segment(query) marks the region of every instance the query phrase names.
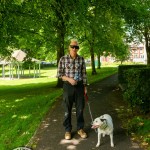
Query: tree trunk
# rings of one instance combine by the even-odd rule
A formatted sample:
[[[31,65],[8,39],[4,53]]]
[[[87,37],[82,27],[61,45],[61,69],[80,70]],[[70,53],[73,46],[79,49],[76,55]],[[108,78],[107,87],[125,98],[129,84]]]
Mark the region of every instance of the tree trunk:
[[[149,35],[148,30],[146,27],[144,35],[145,37],[145,44],[147,55],[147,64],[150,65],[150,41],[149,37],[150,39]]]
[[[57,30],[61,33],[58,33],[58,37],[59,41],[58,40],[57,54],[57,67],[59,62],[59,61],[62,56],[64,56],[64,44],[65,34],[64,30]],[[63,81],[62,80],[58,78],[56,87],[62,88],[63,85]]]
[[[98,74],[97,73],[95,67],[95,65],[94,52],[92,45],[90,49],[91,59],[91,63],[92,71],[92,75]]]
[[[150,65],[150,46],[146,48],[147,54],[147,64]]]
[[[100,53],[99,52],[97,56],[98,62],[97,70],[98,69],[102,68],[101,67],[100,57]]]

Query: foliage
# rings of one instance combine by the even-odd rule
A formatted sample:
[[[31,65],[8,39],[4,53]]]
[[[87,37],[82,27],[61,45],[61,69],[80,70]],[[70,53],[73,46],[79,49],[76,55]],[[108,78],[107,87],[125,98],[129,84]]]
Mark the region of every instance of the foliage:
[[[117,51],[124,51],[124,49],[119,45],[124,45],[123,39],[124,33],[124,31],[122,27],[123,23],[122,19],[120,19],[116,13],[115,14],[117,7],[114,8],[114,3],[109,1],[100,1],[96,0],[94,1],[90,1],[87,12],[84,16],[88,19],[84,19],[83,24],[83,25],[80,29],[77,35],[82,42],[83,52],[81,51],[82,54],[85,54],[86,57],[89,53],[91,58],[92,74],[96,74],[95,63],[95,54],[99,56],[100,55],[104,55],[104,51],[106,56],[107,55],[111,55],[111,54],[115,56],[119,54]]]
[[[93,40],[94,43],[87,46],[93,46],[94,52],[107,50],[112,51],[112,46],[109,46],[109,43],[116,43],[117,41],[112,42],[113,36],[110,40],[110,35],[114,35],[119,40],[120,37],[117,37],[113,30],[115,30],[115,32],[119,31],[118,33],[122,34],[120,28],[121,27],[120,20],[114,12],[118,12],[116,9],[120,7],[115,6],[113,2],[108,1],[104,2],[96,0],[97,1],[89,1],[85,0],[81,1],[77,0],[75,2],[71,0],[69,1],[63,0],[59,1],[55,1],[37,0],[32,2],[28,1],[16,0],[12,1],[8,0],[8,1],[5,0],[0,3],[1,12],[0,10],[0,22],[1,26],[0,28],[1,36],[0,51],[1,55],[10,55],[11,51],[7,47],[22,49],[28,54],[28,57],[32,57],[44,60],[48,59],[59,60],[60,56],[64,54],[64,50],[68,45],[67,41],[72,37],[78,38],[80,42],[87,41],[91,44]],[[55,57],[51,58],[51,54],[56,52]]]
[[[140,109],[142,111],[140,112],[149,113],[150,111],[150,101],[149,94],[150,96],[150,91],[148,90],[150,85],[150,78],[149,80],[150,72],[150,68],[143,68],[135,69],[135,67],[133,71],[133,69],[128,69],[130,70],[126,71],[126,75],[127,87],[124,94],[125,99],[130,103],[132,109],[136,108],[135,107]]]
[[[10,56],[14,48],[18,49],[22,49],[26,52],[29,59],[34,58],[44,60],[54,60],[59,61],[60,57],[64,55],[68,46],[68,40],[71,38],[78,38],[81,46],[81,53],[87,57],[91,57],[92,74],[96,74],[95,63],[95,55],[99,56],[105,53],[105,55],[111,55],[122,61],[124,61],[128,56],[128,50],[126,45],[129,41],[129,38],[132,34],[132,42],[135,37],[146,41],[146,46],[148,59],[148,63],[149,61],[150,46],[149,45],[149,8],[150,4],[148,0],[140,1],[142,0],[107,0],[103,1],[95,0],[68,0],[61,0],[57,1],[53,0],[37,0],[33,1],[25,0],[1,0],[0,7],[0,57]],[[126,36],[126,32],[129,36]]]
[[[127,70],[132,69],[134,69],[132,70],[145,67],[148,65],[145,65],[141,64],[143,65],[139,64],[130,64],[126,65],[119,65],[118,68],[118,78],[119,82],[121,85],[125,84],[126,85],[128,81],[127,80],[127,79],[126,74],[127,76],[126,72]]]
[[[118,52],[117,50],[115,54],[116,56],[116,61],[121,61],[121,65],[124,61],[129,60],[130,52],[127,45],[123,44],[120,43],[119,47],[118,48]]]
[[[145,43],[147,54],[147,63],[150,64],[150,29],[150,1],[148,0],[142,0],[144,1],[138,0],[128,0],[124,3],[123,3],[120,5],[122,14],[124,19],[125,19],[126,23],[126,29],[128,29],[128,34],[127,41],[131,43],[135,41],[142,42],[144,41]]]
[[[143,118],[145,117],[140,116],[136,116],[134,117],[130,120],[128,120],[126,125],[125,125],[128,132],[128,133],[132,135],[132,137],[142,143],[140,144],[144,147],[148,146],[150,143],[150,139],[149,135],[150,131],[150,120],[148,119]]]

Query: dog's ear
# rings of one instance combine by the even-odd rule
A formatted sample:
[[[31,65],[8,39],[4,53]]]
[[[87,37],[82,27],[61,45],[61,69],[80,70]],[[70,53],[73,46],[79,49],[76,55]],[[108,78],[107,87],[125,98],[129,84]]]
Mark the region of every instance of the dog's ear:
[[[102,119],[104,119],[104,115],[103,115],[99,117]]]

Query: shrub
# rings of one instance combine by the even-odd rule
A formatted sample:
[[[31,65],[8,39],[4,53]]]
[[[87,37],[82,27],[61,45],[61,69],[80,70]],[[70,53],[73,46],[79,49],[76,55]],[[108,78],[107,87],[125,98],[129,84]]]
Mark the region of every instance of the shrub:
[[[134,69],[138,68],[136,69],[140,68],[147,67],[147,65],[119,65],[118,68],[118,80],[120,84],[127,84],[128,81],[127,80],[126,75],[126,71],[130,69]]]
[[[143,117],[135,116],[135,117],[127,122],[127,127],[128,133],[133,135],[135,134],[135,135],[140,137],[139,139],[144,142],[148,144],[150,144],[150,138],[149,134],[150,132],[150,120],[148,119],[144,119]],[[134,134],[132,134],[133,132]]]
[[[125,75],[126,77],[127,85],[126,89],[124,93],[124,98],[129,102],[132,109],[132,110],[136,107],[140,108],[142,112],[146,113],[150,112],[150,99],[149,94],[150,96],[150,89],[149,91],[150,85],[150,68],[146,67],[145,68],[131,69],[126,70]]]

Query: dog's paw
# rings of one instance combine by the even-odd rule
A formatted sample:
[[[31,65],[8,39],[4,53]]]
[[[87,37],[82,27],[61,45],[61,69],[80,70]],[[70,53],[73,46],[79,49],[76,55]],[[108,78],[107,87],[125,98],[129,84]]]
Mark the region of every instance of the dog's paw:
[[[97,147],[99,147],[100,146],[99,142],[96,146]]]

